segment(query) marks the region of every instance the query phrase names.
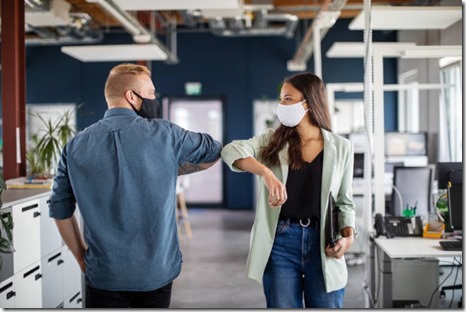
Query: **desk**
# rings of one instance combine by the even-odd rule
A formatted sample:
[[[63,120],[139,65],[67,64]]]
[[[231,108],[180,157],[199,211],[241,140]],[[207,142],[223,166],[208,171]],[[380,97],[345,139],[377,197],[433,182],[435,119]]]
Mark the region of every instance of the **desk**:
[[[374,239],[371,248],[370,260],[371,280],[371,291],[373,298],[377,298],[377,307],[382,308],[393,308],[396,301],[403,301],[416,300],[426,306],[428,305],[432,294],[438,285],[439,281],[439,269],[438,258],[447,257],[462,257],[462,251],[445,251],[441,248],[437,239],[430,239],[419,237],[399,237],[388,239],[384,237]],[[437,308],[438,304],[438,292],[432,298],[431,308]]]

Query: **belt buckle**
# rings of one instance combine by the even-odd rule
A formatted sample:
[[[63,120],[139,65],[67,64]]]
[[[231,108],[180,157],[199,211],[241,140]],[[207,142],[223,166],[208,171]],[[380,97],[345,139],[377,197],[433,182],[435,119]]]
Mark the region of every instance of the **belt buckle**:
[[[299,222],[302,227],[307,227],[309,226],[311,222],[310,218],[307,218],[307,224],[303,224],[302,220],[301,218]]]

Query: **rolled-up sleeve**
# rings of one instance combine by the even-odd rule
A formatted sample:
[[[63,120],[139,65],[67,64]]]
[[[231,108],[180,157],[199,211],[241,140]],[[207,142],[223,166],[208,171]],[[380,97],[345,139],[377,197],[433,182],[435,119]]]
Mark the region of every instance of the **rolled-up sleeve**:
[[[180,165],[187,162],[195,164],[213,162],[219,159],[222,146],[221,142],[214,140],[208,133],[199,133],[187,130],[184,129],[172,123],[173,144],[175,156]]]
[[[246,140],[235,140],[228,144],[223,147],[221,154],[222,159],[225,163],[232,171],[237,172],[244,172],[232,164],[237,160],[252,157],[257,159],[261,149],[263,147],[269,142],[271,136],[273,135],[274,129],[267,129],[262,135],[256,136],[250,139]]]
[[[73,214],[76,208],[76,200],[72,188],[69,177],[67,166],[67,151],[66,146],[62,153],[57,170],[57,172],[54,178],[52,192],[50,197],[49,206],[49,216],[56,219],[65,219],[70,218]]]

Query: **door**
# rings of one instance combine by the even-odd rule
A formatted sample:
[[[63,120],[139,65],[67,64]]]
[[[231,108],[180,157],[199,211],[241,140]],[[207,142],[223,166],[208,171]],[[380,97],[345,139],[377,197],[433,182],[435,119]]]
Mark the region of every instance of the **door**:
[[[217,140],[223,143],[223,100],[219,98],[189,97],[181,97],[177,98],[164,98],[163,105],[164,118],[169,120],[182,127],[191,131],[207,133]],[[216,164],[207,170],[180,177],[180,184],[183,189],[186,201],[188,205],[221,207],[223,204],[223,185],[222,162],[218,161]]]

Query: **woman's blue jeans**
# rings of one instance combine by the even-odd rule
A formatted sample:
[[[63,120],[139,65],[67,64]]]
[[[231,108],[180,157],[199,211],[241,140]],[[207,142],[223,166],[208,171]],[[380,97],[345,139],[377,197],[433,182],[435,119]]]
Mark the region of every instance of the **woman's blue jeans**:
[[[267,308],[302,308],[304,298],[304,308],[342,308],[344,292],[344,288],[328,293],[326,292],[322,269],[320,245],[320,231],[315,227],[304,227],[300,225],[283,220],[279,220],[272,250],[263,277],[263,286],[267,304]]]

